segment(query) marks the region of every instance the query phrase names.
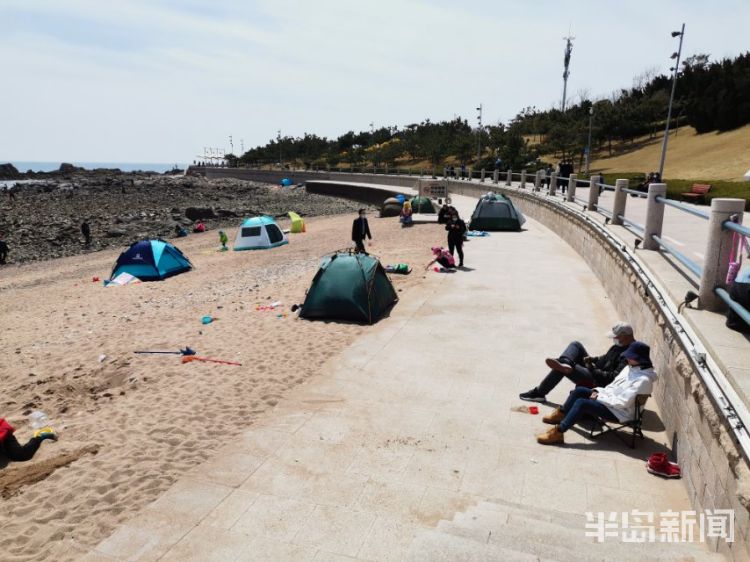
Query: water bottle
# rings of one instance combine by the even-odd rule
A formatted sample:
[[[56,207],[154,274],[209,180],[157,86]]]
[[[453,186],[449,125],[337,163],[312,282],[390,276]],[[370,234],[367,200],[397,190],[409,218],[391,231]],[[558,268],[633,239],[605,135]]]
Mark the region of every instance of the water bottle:
[[[40,429],[46,427],[50,425],[50,421],[46,413],[38,410],[33,412],[29,416],[31,427],[35,430]]]

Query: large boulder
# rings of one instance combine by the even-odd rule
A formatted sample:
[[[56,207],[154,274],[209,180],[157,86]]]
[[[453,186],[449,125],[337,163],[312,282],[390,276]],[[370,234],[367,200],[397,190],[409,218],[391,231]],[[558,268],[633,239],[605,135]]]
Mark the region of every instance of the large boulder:
[[[0,164],[0,180],[10,180],[17,179],[21,178],[21,175],[17,169],[13,165],[9,163]]]
[[[84,170],[84,168],[77,167],[69,163],[62,163],[59,168],[58,172],[62,174],[69,174]]]
[[[217,218],[217,214],[212,207],[188,207],[185,211],[185,216],[193,221],[198,220],[212,219]]]

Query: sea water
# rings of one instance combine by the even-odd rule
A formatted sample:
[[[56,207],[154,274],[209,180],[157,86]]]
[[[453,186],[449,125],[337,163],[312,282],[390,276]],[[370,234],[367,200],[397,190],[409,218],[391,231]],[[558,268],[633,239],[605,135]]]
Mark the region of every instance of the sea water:
[[[163,173],[168,171],[176,167],[185,170],[188,164],[184,163],[144,163],[122,162],[74,162],[69,164],[89,170],[100,168],[112,169],[117,168],[124,172],[141,171],[149,171]],[[24,173],[30,170],[37,172],[49,172],[58,170],[62,162],[12,161],[8,162],[0,159],[0,164],[5,163],[11,163],[19,172]]]

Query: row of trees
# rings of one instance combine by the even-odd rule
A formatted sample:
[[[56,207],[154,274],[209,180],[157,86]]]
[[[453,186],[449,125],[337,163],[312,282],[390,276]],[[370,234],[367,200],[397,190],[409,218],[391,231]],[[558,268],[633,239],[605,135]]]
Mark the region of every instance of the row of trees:
[[[406,160],[427,162],[438,167],[450,162],[463,162],[479,167],[492,168],[496,158],[501,158],[503,166],[517,169],[537,160],[540,154],[551,155],[551,159],[582,158],[588,142],[590,113],[593,109],[591,135],[593,147],[612,153],[616,148],[631,145],[639,137],[656,135],[664,126],[672,78],[652,71],[635,78],[632,88],[621,90],[604,99],[592,100],[585,94],[564,112],[554,108],[542,111],[533,107],[525,108],[506,124],[500,123],[473,130],[462,118],[438,122],[427,120],[402,127],[383,127],[367,132],[350,131],[333,140],[306,133],[302,138],[280,137],[248,151],[238,159],[240,164],[255,165],[292,161],[310,166],[369,165],[393,165]],[[750,123],[750,52],[734,58],[710,63],[708,54],[693,55],[684,61],[677,82],[673,125],[691,124],[700,133],[716,130],[724,131]]]

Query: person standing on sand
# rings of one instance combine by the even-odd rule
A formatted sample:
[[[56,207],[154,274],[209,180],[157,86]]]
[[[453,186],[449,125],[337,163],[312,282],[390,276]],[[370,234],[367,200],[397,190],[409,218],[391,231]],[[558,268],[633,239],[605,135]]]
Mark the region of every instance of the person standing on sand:
[[[0,231],[0,265],[6,264],[9,251],[8,246],[4,239],[5,233]]]
[[[372,236],[370,232],[369,225],[366,216],[366,210],[362,207],[359,211],[359,216],[353,221],[352,230],[352,240],[355,244],[357,253],[358,252],[368,255],[364,245],[364,241],[366,237],[372,240]]]
[[[221,251],[227,251],[228,249],[227,244],[228,242],[228,238],[226,234],[223,230],[220,230],[219,233],[220,242],[222,246]]]
[[[85,245],[88,246],[91,244],[91,231],[90,226],[85,218],[81,226],[81,232],[84,237],[85,241]]]
[[[468,231],[464,221],[460,219],[457,212],[452,212],[449,220],[445,228],[448,233],[447,240],[450,254],[453,255],[455,250],[458,254],[459,260],[459,267],[463,267],[464,263],[464,255],[463,250],[464,234]]]
[[[51,427],[45,427],[35,431],[33,436],[24,446],[19,443],[14,435],[15,430],[4,418],[0,418],[0,454],[4,455],[9,461],[20,462],[31,460],[45,439],[51,439],[55,442],[58,438],[56,433]]]

